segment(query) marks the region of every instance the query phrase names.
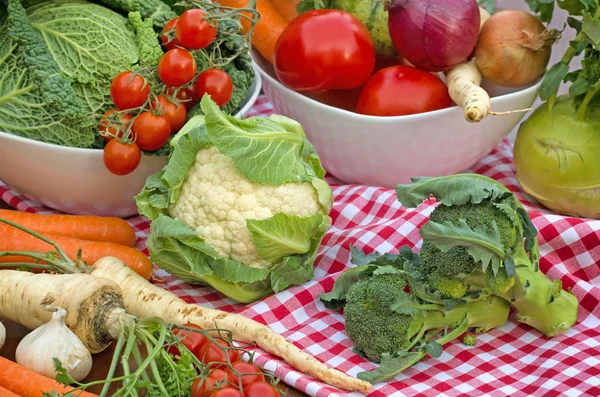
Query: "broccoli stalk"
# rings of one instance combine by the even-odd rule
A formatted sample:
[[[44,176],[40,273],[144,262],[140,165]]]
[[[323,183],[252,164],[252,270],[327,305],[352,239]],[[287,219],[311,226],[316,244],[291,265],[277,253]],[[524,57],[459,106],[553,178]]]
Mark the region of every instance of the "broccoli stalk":
[[[445,304],[447,308],[463,302],[476,300],[489,295],[495,295],[511,302],[518,312],[517,319],[534,327],[549,337],[560,335],[576,323],[578,300],[572,293],[563,290],[560,280],[552,281],[539,270],[539,249],[536,237],[537,232],[525,210],[511,192],[498,182],[484,176],[471,174],[460,174],[446,177],[428,178],[414,178],[412,184],[397,186],[397,197],[403,205],[415,207],[433,194],[440,204],[432,213],[428,222],[421,228],[420,233],[424,240],[419,262],[406,264],[405,270],[410,274],[408,280],[414,293],[425,301]]]

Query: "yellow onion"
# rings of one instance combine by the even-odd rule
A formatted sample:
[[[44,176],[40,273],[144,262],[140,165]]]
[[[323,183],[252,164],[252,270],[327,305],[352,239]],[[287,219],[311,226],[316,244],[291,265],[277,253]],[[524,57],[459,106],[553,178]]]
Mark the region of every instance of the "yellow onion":
[[[560,35],[557,30],[547,30],[541,22],[532,15],[520,10],[505,10],[495,14],[483,24],[475,49],[475,61],[478,68],[487,79],[498,85],[506,87],[522,87],[533,83],[543,75],[550,60],[552,46]]]

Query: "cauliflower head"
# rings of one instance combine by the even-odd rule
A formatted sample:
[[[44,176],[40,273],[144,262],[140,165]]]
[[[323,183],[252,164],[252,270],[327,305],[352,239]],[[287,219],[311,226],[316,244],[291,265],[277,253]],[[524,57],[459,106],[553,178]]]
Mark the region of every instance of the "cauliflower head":
[[[280,213],[304,218],[323,213],[315,188],[309,183],[286,183],[280,186],[260,185],[249,180],[240,173],[231,159],[220,153],[216,147],[212,146],[199,151],[183,185],[177,202],[169,208],[169,216],[182,222],[194,230],[202,239],[213,247],[218,255],[226,257],[252,267],[269,268],[273,264],[259,257],[258,251],[252,240],[252,235],[246,225],[247,220],[264,220]]]

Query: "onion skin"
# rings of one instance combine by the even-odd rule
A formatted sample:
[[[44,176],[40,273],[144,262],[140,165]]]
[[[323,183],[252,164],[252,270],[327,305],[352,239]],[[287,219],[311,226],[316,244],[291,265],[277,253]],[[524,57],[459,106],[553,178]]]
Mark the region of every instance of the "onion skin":
[[[543,75],[550,60],[552,47],[559,35],[558,31],[546,29],[540,21],[532,15],[520,10],[506,10],[494,14],[482,27],[475,51],[475,57],[476,65],[484,76],[493,83],[505,87],[517,88],[529,85],[536,81]]]
[[[578,111],[573,99],[566,95],[558,97],[551,110],[547,103],[540,105],[521,126],[518,132],[514,148],[514,160],[517,178],[524,191],[545,206],[558,213],[571,216],[595,219],[600,219],[600,133],[600,109],[589,107],[586,119],[578,119]]]
[[[478,35],[480,31],[480,13],[478,3],[474,0],[388,0],[387,5],[389,13],[388,25],[393,42],[398,52],[419,69],[431,72],[439,72],[446,71],[463,62],[470,56],[476,44]]]

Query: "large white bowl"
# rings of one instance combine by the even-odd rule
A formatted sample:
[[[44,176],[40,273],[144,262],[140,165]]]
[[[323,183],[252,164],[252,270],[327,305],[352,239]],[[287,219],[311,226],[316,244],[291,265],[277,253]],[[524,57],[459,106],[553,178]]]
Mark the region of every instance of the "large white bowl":
[[[263,90],[272,103],[277,113],[290,117],[301,123],[309,139],[315,147],[327,172],[348,183],[393,187],[400,183],[408,183],[413,176],[432,176],[453,174],[466,170],[487,154],[521,121],[526,113],[516,113],[500,116],[488,116],[481,123],[473,124],[465,121],[462,109],[455,107],[422,114],[394,117],[378,117],[362,115],[323,104],[287,88],[278,81],[271,65],[254,50],[252,56],[263,78]],[[483,85],[492,96],[492,110],[498,112],[530,108],[536,98],[540,83],[515,92],[488,84]]]
[[[28,197],[48,207],[71,214],[90,214],[104,216],[128,217],[138,213],[133,197],[141,191],[148,176],[160,171],[167,163],[167,157],[150,156],[144,155],[138,168],[131,174],[124,176],[115,176],[104,167],[102,150],[73,148],[56,145],[19,137],[0,131],[0,179]],[[256,101],[261,89],[261,75],[256,73],[249,95],[235,116],[239,118],[245,117]]]

